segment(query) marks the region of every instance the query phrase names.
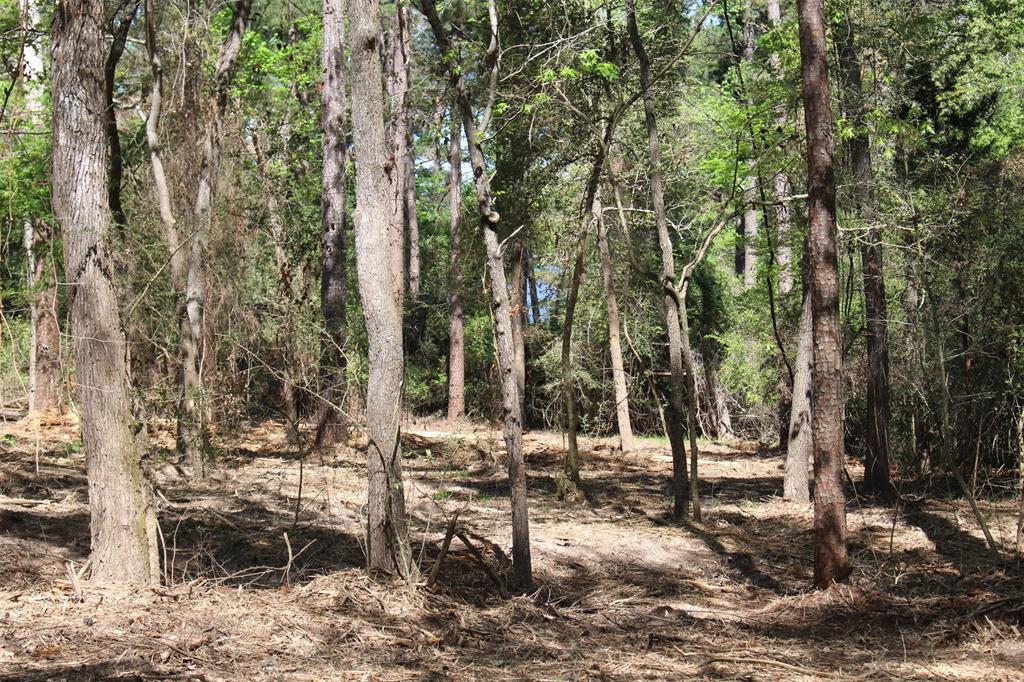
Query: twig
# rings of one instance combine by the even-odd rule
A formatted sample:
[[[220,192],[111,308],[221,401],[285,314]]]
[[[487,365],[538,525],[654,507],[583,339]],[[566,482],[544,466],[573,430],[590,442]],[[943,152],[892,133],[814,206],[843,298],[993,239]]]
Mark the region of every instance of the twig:
[[[439,554],[432,567],[426,583],[426,588],[431,588],[434,584],[450,547],[451,542],[456,531],[456,524],[461,510],[457,510],[453,515],[449,521],[444,539]]]
[[[497,587],[499,595],[502,599],[506,598],[506,594],[503,582],[491,565],[487,562],[479,551],[470,541],[462,531],[457,531],[455,534],[468,549],[476,560],[482,567]]]

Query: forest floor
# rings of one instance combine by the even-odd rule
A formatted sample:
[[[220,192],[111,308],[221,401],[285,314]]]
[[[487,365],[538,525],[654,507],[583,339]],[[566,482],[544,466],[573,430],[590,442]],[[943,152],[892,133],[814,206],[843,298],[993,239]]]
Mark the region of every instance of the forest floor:
[[[582,439],[582,497],[564,502],[555,495],[563,442],[559,434],[532,432],[525,437],[536,592],[502,598],[497,584],[459,539],[453,540],[433,588],[408,589],[396,580],[366,576],[362,548],[365,465],[357,442],[322,453],[301,453],[284,443],[280,424],[256,424],[221,435],[219,459],[208,478],[194,484],[157,460],[166,575],[163,588],[117,589],[91,584],[84,568],[90,542],[84,460],[74,423],[39,426],[0,423],[0,679],[394,680],[549,679],[857,679],[1024,680],[1024,587],[1020,564],[993,564],[966,505],[950,499],[915,502],[894,509],[851,501],[848,516],[854,574],[849,584],[821,592],[810,590],[812,509],[781,501],[781,457],[749,446],[705,445],[700,460],[704,522],[674,525],[666,518],[671,459],[665,445],[647,440],[638,451],[622,454],[610,439]],[[501,577],[507,573],[510,532],[501,432],[482,426],[408,422],[405,426],[405,467],[415,554],[427,574],[437,558],[449,516],[460,510],[457,526]],[[1012,502],[981,505],[1008,556],[1015,525]],[[168,453],[170,429],[154,433],[155,451]]]

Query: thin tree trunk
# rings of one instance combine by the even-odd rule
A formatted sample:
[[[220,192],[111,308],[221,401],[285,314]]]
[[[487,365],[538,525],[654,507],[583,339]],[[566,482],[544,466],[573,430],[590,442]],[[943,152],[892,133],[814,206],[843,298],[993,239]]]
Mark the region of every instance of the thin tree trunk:
[[[600,201],[594,201],[594,218],[596,222],[599,254],[601,260],[602,276],[607,309],[609,338],[609,348],[612,370],[616,412],[616,419],[621,449],[625,451],[633,450],[636,446],[631,424],[629,399],[621,343],[621,336],[617,296],[608,244],[607,232],[604,224],[602,207]]]
[[[368,505],[367,556],[370,570],[396,571],[410,583],[415,582],[417,571],[409,544],[402,472],[400,426],[404,367],[401,314],[398,300],[394,295],[388,235],[390,230],[389,212],[394,204],[394,195],[388,178],[395,170],[389,156],[385,133],[382,65],[378,48],[381,37],[379,0],[349,0],[353,142],[356,161],[356,210],[353,216],[358,280],[367,333],[369,370],[366,413],[368,472]]]
[[[532,317],[532,323],[536,325],[541,322],[541,314],[536,275],[535,263],[532,251],[527,250],[526,255],[526,270],[528,282]]]
[[[758,221],[759,217],[756,203],[759,197],[759,179],[757,175],[751,174],[746,179],[744,186],[744,198],[746,206],[742,219],[743,227],[742,233],[743,239],[743,276],[744,288],[751,289],[756,285],[757,277],[757,243],[759,231]]]
[[[321,257],[322,265],[320,299],[324,328],[321,338],[320,390],[323,397],[315,441],[318,446],[336,444],[345,438],[347,427],[341,405],[346,394],[346,311],[348,295],[347,271],[348,223],[346,211],[348,150],[345,134],[346,107],[345,78],[345,0],[322,0],[323,24],[322,60],[324,73],[321,119],[323,168],[322,173],[322,224]]]
[[[813,336],[812,421],[814,432],[814,585],[824,588],[849,576],[844,492],[842,478],[844,458],[841,359],[838,294],[839,290],[833,144],[823,0],[798,0],[799,28],[803,89],[803,102],[807,132],[809,254]]]
[[[708,407],[712,416],[714,436],[719,439],[729,439],[734,437],[726,392],[718,378],[718,370],[721,360],[720,355],[721,351],[719,343],[713,338],[703,337],[700,342],[704,368]]]
[[[54,213],[62,229],[65,265],[70,292],[70,311],[83,444],[86,452],[91,515],[92,577],[99,582],[157,583],[160,569],[156,555],[156,523],[149,480],[142,469],[136,438],[130,385],[126,360],[127,344],[111,273],[112,257],[106,247],[111,218],[108,202],[107,147],[104,114],[104,9],[101,0],[81,0],[73,4],[63,2],[54,6],[51,41],[53,112],[52,200]]]
[[[798,346],[796,355],[786,459],[784,467],[784,499],[802,503],[810,503],[808,479],[809,465],[813,450],[812,407],[811,385],[813,369],[813,357],[814,349],[813,340],[811,295],[809,290],[805,290],[798,332]]]
[[[567,450],[563,462],[563,474],[574,485],[579,485],[578,446],[577,436],[578,426],[578,419],[571,359],[572,326],[581,282],[584,271],[584,263],[587,231],[585,223],[591,218],[590,210],[582,215],[584,223],[576,245],[572,273],[566,297],[564,316],[561,333],[561,356],[560,361],[562,392],[566,415]],[[594,172],[599,175],[601,166],[595,166]]]
[[[480,227],[483,236],[495,332],[502,398],[503,428],[507,452],[512,514],[513,566],[514,581],[524,590],[532,586],[532,564],[529,540],[529,526],[526,479],[522,445],[522,421],[514,371],[514,346],[509,293],[501,249],[496,229],[501,216],[494,210],[487,165],[477,135],[476,118],[460,71],[455,63],[450,63],[448,71],[461,118],[473,171]],[[440,17],[434,0],[424,0],[420,6],[431,27],[436,43],[442,54],[451,54],[452,46]],[[495,65],[497,57],[497,17],[493,2],[488,2],[492,36],[487,59]],[[489,97],[488,109],[483,116],[484,122],[488,121],[493,97]],[[496,85],[496,75],[491,82],[492,93]]]
[[[205,330],[204,308],[205,304],[205,258],[212,217],[212,204],[218,185],[222,119],[227,107],[230,86],[248,22],[253,0],[237,0],[229,30],[219,51],[214,74],[214,87],[207,117],[202,160],[193,211],[196,227],[190,240],[188,264],[185,277],[185,310],[189,333],[182,338],[183,374],[183,409],[179,414],[178,445],[192,469],[193,476],[202,476],[204,472],[206,443],[208,439],[206,424],[207,407],[203,389]]]
[[[781,200],[791,194],[791,185],[788,174],[783,170],[779,170],[773,177],[773,190],[777,203],[774,209],[778,242],[777,256],[779,272],[779,291],[781,296],[786,297],[793,291],[794,282],[792,267],[791,222],[791,211],[789,203]],[[780,0],[768,0],[767,11],[769,20],[773,28],[779,28],[782,23]],[[769,64],[777,80],[783,77],[781,58],[776,51],[769,56]],[[787,123],[786,113],[784,107],[779,107],[775,116],[776,127],[780,130],[784,130]]]
[[[462,135],[460,118],[456,106],[452,106],[449,156],[450,174],[449,181],[450,215],[450,328],[448,401],[448,420],[462,419],[465,415],[465,361],[464,316],[461,290],[463,281],[462,252],[462,164],[461,147]]]
[[[866,332],[865,336],[868,365],[865,429],[867,444],[865,463],[864,491],[889,498],[895,493],[890,479],[889,426],[889,368],[885,290],[882,244],[882,229],[877,220],[874,187],[874,175],[866,120],[860,61],[853,28],[848,17],[845,23],[844,38],[839,51],[848,99],[848,112],[855,132],[849,142],[855,185],[853,193],[856,207],[866,227],[866,238],[862,246],[863,281],[865,300]]]
[[[522,285],[524,274],[523,256],[525,251],[521,235],[512,240],[505,248],[510,248],[510,266],[509,271],[510,289],[509,293],[512,315],[511,319],[514,350],[515,372],[517,390],[519,397],[520,411],[525,423],[525,397],[526,375],[524,327],[521,313],[525,304]]]
[[[405,292],[405,255],[406,193],[408,145],[408,120],[407,97],[409,86],[408,55],[408,12],[405,3],[399,0],[388,22],[387,49],[387,70],[386,79],[390,104],[390,116],[388,130],[390,141],[388,165],[385,169],[388,175],[391,189],[391,197],[389,226],[391,266],[394,294],[401,307]]]
[[[663,296],[665,325],[669,348],[670,384],[670,408],[668,416],[669,434],[673,460],[672,492],[674,497],[673,518],[678,521],[686,517],[689,504],[689,495],[685,440],[680,421],[685,415],[685,392],[686,380],[683,367],[682,344],[678,311],[673,296],[667,292]],[[643,97],[648,146],[652,203],[655,214],[662,265],[661,275],[664,287],[674,286],[675,276],[673,249],[669,233],[664,197],[664,179],[660,161],[660,151],[653,93],[651,86],[650,61],[642,43],[636,21],[635,0],[628,0],[628,29],[633,47],[640,65],[640,85],[644,93]]]
[[[29,413],[40,413],[59,407],[61,400],[60,332],[57,314],[56,264],[47,253],[41,259],[36,252],[40,246],[53,243],[52,228],[44,222],[30,219],[24,222],[24,239],[28,265],[28,284],[31,292],[30,305],[31,333],[29,375]]]
[[[407,150],[404,160],[405,221],[409,244],[409,292],[412,300],[416,301],[419,295],[421,284],[420,241],[416,199],[415,149],[414,149],[411,126],[407,126]],[[404,35],[407,42],[411,32],[407,30]],[[410,51],[408,44],[406,50],[408,55]]]
[[[127,218],[122,205],[121,198],[123,175],[123,159],[118,129],[114,96],[117,66],[126,46],[129,31],[138,11],[140,0],[125,0],[115,11],[110,22],[110,30],[112,38],[104,69],[104,85],[106,134],[110,152],[108,171],[108,201],[115,224],[120,230],[127,226]]]

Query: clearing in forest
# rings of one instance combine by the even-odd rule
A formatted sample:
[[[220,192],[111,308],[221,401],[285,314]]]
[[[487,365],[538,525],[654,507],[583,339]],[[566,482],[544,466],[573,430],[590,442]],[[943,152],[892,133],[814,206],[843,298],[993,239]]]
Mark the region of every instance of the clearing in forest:
[[[1018,680],[1024,667],[1024,599],[1018,566],[989,566],[982,539],[961,504],[939,500],[893,509],[849,503],[849,525],[855,574],[850,584],[822,592],[811,591],[811,509],[781,502],[781,457],[749,447],[706,446],[701,461],[705,523],[676,526],[667,521],[668,447],[652,440],[624,455],[605,438],[582,441],[582,498],[559,501],[555,493],[563,444],[559,434],[531,432],[525,438],[536,593],[500,597],[510,541],[503,443],[499,430],[469,425],[405,424],[405,463],[415,556],[429,577],[451,516],[480,557],[454,538],[432,588],[411,589],[365,575],[362,546],[365,469],[360,443],[304,456],[284,443],[281,426],[267,422],[239,430],[227,440],[209,479],[193,484],[156,461],[166,585],[136,590],[92,586],[82,570],[90,544],[84,463],[75,426],[5,425],[0,453],[0,679],[200,679],[204,680],[437,679],[921,679]],[[984,506],[998,539],[1012,538],[1014,513],[1009,504]],[[169,434],[160,432],[153,443],[169,446]]]

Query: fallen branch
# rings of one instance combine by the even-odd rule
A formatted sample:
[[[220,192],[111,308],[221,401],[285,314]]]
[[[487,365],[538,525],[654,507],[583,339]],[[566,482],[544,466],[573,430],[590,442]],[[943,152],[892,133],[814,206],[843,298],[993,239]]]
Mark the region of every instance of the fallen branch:
[[[485,559],[476,547],[470,541],[462,531],[457,531],[455,534],[460,540],[469,550],[478,563],[479,563],[496,586],[500,597],[504,600],[506,593],[503,582],[500,577],[494,569]]]
[[[426,583],[428,589],[432,587],[435,583],[441,567],[445,559],[456,531],[456,524],[461,510],[455,512],[449,521],[444,539],[439,554],[432,567]]]

